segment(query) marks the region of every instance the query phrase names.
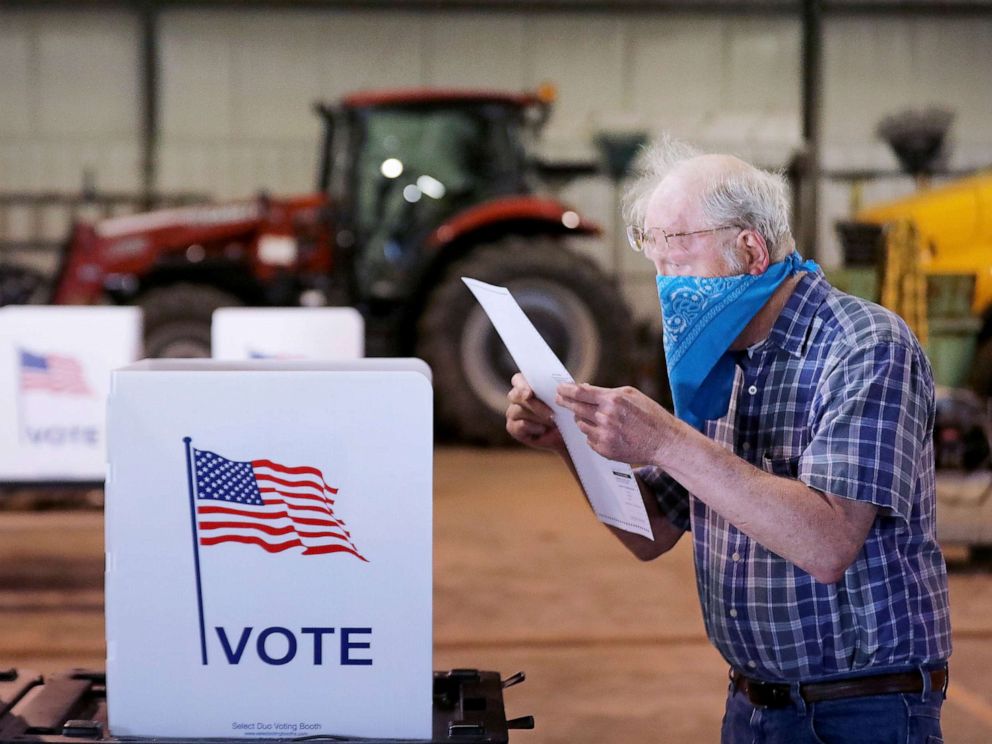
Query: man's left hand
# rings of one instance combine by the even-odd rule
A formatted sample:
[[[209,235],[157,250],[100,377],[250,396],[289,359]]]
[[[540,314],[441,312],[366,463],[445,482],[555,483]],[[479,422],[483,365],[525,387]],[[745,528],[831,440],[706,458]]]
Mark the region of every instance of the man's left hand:
[[[633,464],[660,464],[663,453],[671,447],[679,431],[679,422],[659,404],[633,387],[604,388],[591,385],[566,383],[558,386],[556,402],[572,411],[579,428],[587,437],[592,449],[606,458]]]

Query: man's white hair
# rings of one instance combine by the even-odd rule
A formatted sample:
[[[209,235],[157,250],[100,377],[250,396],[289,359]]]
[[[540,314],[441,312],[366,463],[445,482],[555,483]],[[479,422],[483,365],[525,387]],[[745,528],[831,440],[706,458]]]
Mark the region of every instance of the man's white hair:
[[[796,249],[790,226],[789,186],[782,174],[765,171],[746,163],[743,168],[729,170],[711,178],[704,188],[701,198],[701,209],[714,225],[732,225],[754,230],[764,236],[772,263],[782,260]],[[635,166],[634,178],[623,194],[623,216],[627,224],[643,226],[647,205],[658,186],[677,166],[704,153],[688,144],[664,135],[659,142],[642,152]],[[740,266],[741,258],[733,252],[734,244],[730,243],[724,248],[728,258]]]

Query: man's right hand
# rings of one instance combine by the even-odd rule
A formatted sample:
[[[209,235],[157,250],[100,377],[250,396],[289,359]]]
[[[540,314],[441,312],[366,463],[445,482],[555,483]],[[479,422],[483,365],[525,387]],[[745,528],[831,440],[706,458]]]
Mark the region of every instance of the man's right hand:
[[[531,447],[552,451],[562,455],[567,454],[564,442],[555,423],[552,409],[537,398],[522,374],[518,372],[512,377],[512,387],[507,396],[510,403],[506,412],[506,429],[511,436],[518,441]]]

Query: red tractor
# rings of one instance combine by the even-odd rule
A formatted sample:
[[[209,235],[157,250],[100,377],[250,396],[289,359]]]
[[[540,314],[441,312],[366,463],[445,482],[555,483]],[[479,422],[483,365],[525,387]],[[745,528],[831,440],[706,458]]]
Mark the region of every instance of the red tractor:
[[[629,380],[633,340],[633,321],[613,282],[567,244],[601,234],[598,227],[556,200],[532,194],[533,166],[523,144],[546,121],[550,103],[540,95],[463,91],[417,90],[353,94],[334,105],[316,106],[325,126],[317,194],[282,199],[263,194],[251,201],[175,208],[74,225],[49,300],[61,304],[119,303],[140,305],[144,310],[147,356],[209,356],[211,314],[215,308],[242,305],[347,305],[357,307],[365,317],[369,355],[416,355],[429,362],[434,372],[439,425],[448,433],[469,441],[498,442],[504,438],[503,412],[509,380],[515,368],[483,312],[459,278],[468,276],[509,287],[523,308],[576,378],[612,385]],[[16,287],[20,278],[8,272],[4,283]]]

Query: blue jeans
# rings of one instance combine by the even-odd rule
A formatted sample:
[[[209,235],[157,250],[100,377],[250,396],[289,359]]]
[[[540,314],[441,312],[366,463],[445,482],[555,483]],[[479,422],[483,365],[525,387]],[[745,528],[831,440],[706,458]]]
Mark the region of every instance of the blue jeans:
[[[794,693],[791,699],[799,701],[780,708],[755,707],[742,692],[735,692],[731,686],[728,696],[721,734],[721,744],[942,744],[940,713],[944,695],[940,689],[921,693],[899,693],[806,703]]]

